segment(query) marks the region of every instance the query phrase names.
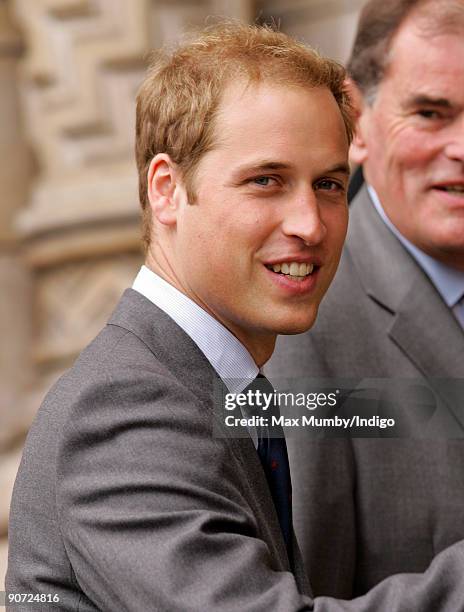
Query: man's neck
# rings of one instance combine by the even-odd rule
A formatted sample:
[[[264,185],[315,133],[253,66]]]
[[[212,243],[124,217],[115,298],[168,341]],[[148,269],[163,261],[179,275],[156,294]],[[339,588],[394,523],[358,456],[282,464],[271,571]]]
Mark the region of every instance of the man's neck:
[[[152,252],[149,251],[146,258],[145,265],[153,272],[185,295],[216,320],[233,334],[241,344],[245,347],[252,357],[258,367],[261,368],[270,358],[274,350],[276,341],[276,334],[264,333],[257,333],[252,336],[244,333],[242,329],[224,320],[208,307],[208,305],[198,301],[194,296],[189,295],[185,292],[173,273],[167,263],[159,262]]]

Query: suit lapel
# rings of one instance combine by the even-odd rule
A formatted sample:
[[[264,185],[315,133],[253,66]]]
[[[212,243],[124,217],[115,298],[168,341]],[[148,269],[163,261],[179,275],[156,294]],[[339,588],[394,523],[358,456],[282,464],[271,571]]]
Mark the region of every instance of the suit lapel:
[[[150,350],[161,364],[170,370],[176,379],[204,402],[210,401],[214,382],[218,377],[216,373],[204,355],[190,337],[164,312],[143,296],[133,289],[127,289],[124,293],[119,304],[109,321],[109,325],[117,325],[134,333]]]
[[[391,324],[386,332],[423,375],[434,389],[448,404],[460,422],[464,425],[464,416],[457,411],[455,389],[441,378],[464,378],[464,332],[426,275],[382,221],[374,208],[365,186],[356,198],[351,215],[348,251],[357,269],[364,289],[371,299],[391,314]]]
[[[389,335],[411,359],[422,373],[427,377],[434,378],[459,377],[464,378],[464,332],[439,295],[429,282],[425,282],[421,279],[415,279],[398,308],[389,331]]]

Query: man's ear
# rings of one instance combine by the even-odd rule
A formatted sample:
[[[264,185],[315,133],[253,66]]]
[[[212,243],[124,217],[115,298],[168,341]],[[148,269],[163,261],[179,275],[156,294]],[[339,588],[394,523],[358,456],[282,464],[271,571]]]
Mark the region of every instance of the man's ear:
[[[148,171],[148,196],[152,210],[153,218],[162,224],[170,226],[175,225],[177,221],[177,215],[180,204],[183,198],[179,197],[184,191],[180,178],[181,174],[177,166],[171,159],[169,155],[163,153],[155,155],[151,162]]]
[[[353,104],[355,120],[355,130],[353,139],[350,148],[350,162],[359,165],[364,163],[367,157],[367,153],[365,139],[365,116],[369,109],[359,88],[353,80],[348,78],[345,82],[348,91]]]

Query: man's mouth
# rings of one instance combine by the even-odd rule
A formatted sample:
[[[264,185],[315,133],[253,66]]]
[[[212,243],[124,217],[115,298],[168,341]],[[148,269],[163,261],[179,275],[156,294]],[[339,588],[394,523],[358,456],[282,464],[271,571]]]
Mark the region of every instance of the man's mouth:
[[[312,274],[316,267],[314,264],[305,262],[301,263],[295,262],[286,262],[282,263],[278,263],[270,265],[266,265],[267,268],[275,273],[287,276],[291,280],[302,281],[310,275]]]
[[[435,186],[435,189],[449,193],[456,194],[464,194],[464,184],[449,184],[445,185],[441,185]]]

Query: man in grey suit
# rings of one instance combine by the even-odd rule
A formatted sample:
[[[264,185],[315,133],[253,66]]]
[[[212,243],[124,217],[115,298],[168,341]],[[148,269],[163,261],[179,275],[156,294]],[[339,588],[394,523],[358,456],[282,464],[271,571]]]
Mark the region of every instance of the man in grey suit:
[[[359,106],[356,132],[351,151],[353,160],[362,165],[366,183],[351,204],[348,236],[338,273],[321,307],[318,320],[310,332],[294,338],[280,338],[267,374],[278,385],[279,377],[324,379],[327,385],[356,387],[352,405],[360,404],[375,389],[373,405],[386,416],[393,415],[405,421],[415,414],[415,424],[403,436],[413,438],[422,426],[424,439],[348,439],[311,441],[300,436],[288,444],[294,489],[295,526],[314,592],[346,598],[363,594],[391,573],[423,571],[438,552],[464,537],[464,383],[464,2],[457,1],[370,0],[363,9],[348,69]]]
[[[268,430],[250,425],[244,438],[212,434],[225,429],[215,408],[215,386],[234,394],[246,388],[272,353],[277,333],[299,333],[313,324],[320,301],[335,273],[346,229],[347,153],[351,131],[350,108],[344,89],[344,70],[282,34],[263,28],[225,24],[212,29],[169,54],[158,53],[138,97],[136,145],[147,252],[146,263],[105,328],[48,395],[30,431],[14,491],[10,527],[10,552],[7,586],[10,596],[27,595],[21,609],[33,608],[36,596],[48,609],[79,610],[189,611],[426,610],[430,601],[455,612],[460,598],[464,544],[446,550],[423,575],[396,576],[354,603],[312,598],[291,526],[291,502],[284,440],[269,438]],[[266,451],[281,453],[268,465]]]

